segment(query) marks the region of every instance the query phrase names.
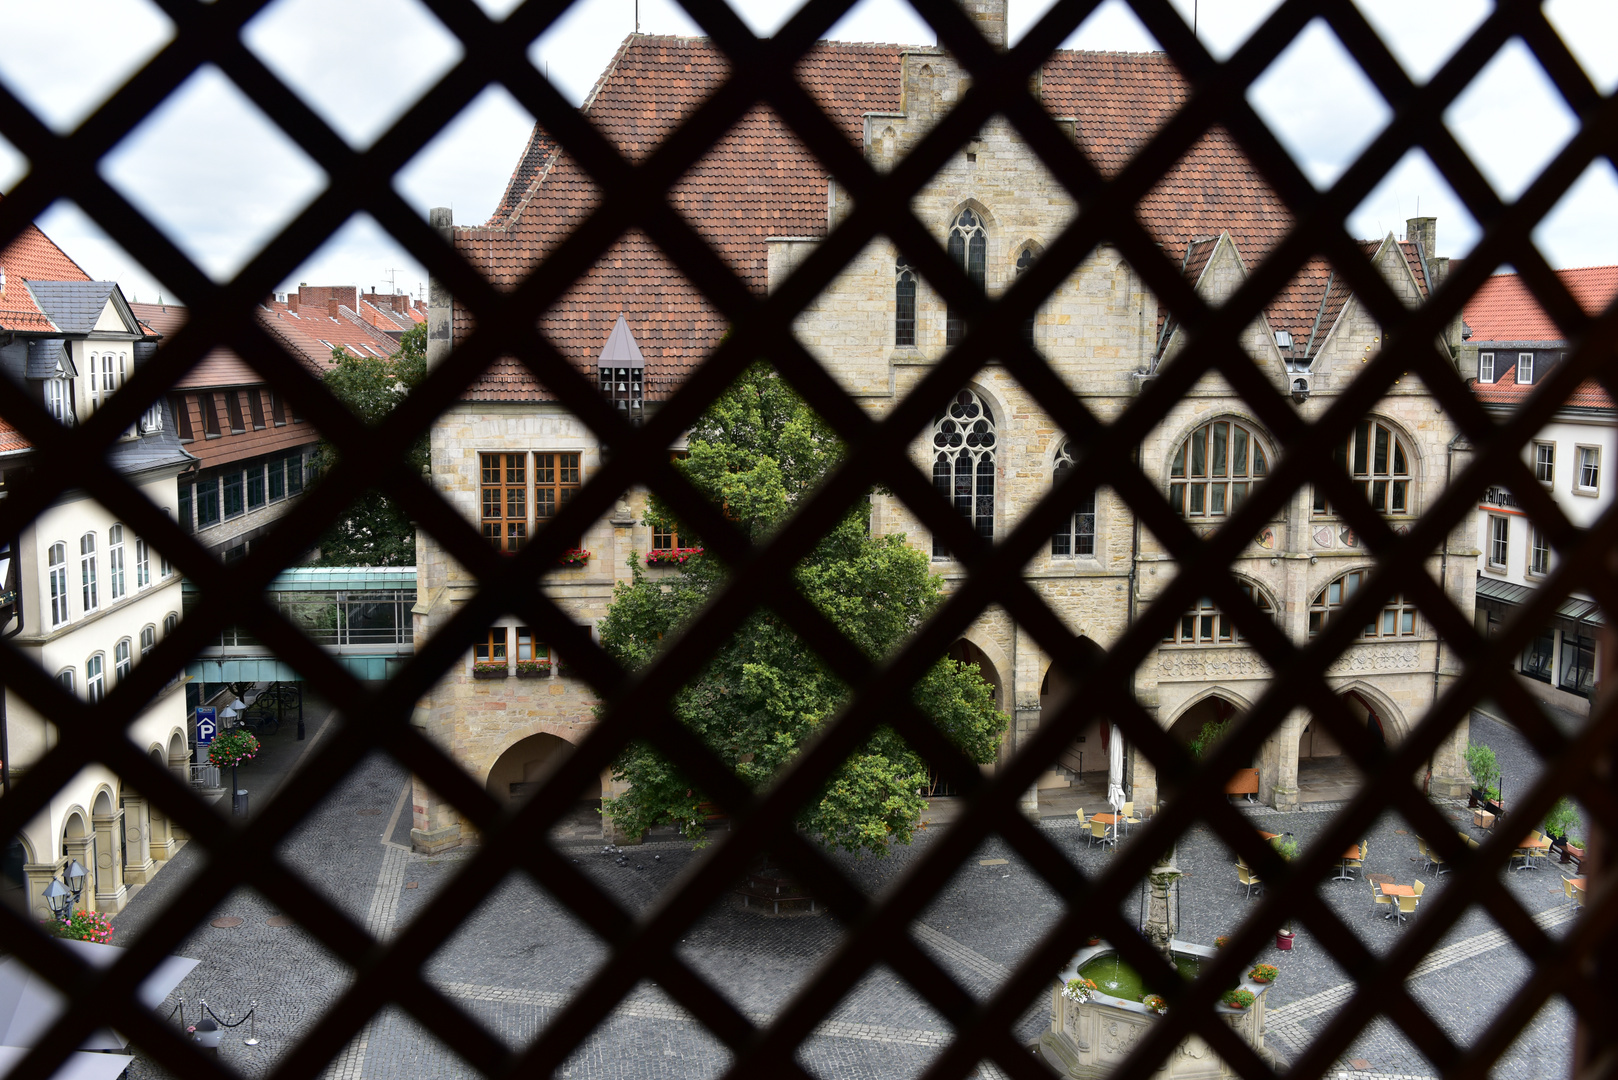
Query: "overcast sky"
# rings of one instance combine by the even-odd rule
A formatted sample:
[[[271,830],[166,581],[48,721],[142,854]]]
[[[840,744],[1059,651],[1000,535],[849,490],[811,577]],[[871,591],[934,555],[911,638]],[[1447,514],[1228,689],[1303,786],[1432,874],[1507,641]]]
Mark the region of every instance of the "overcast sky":
[[[166,228],[207,272],[226,280],[273,233],[322,189],[325,175],[263,117],[220,71],[201,70],[102,163],[103,175]],[[459,43],[413,0],[279,0],[246,27],[245,42],[355,146],[366,146],[461,55]],[[170,23],[145,0],[0,0],[8,47],[0,51],[0,79],[57,130],[70,131],[170,37]],[[1390,112],[1323,24],[1316,22],[1253,88],[1249,98],[1312,179],[1329,185],[1385,124]],[[1575,130],[1573,118],[1521,43],[1513,43],[1494,60],[1445,118],[1503,198],[1514,198]],[[451,205],[458,223],[480,223],[492,212],[529,133],[533,120],[502,88],[490,87],[395,179],[399,191],[425,215],[428,206]],[[528,53],[569,99],[581,103],[635,20],[636,0],[580,0]],[[1463,256],[1475,242],[1477,228],[1423,154],[1411,154],[1348,221],[1352,231],[1367,238],[1397,231],[1418,211],[1438,216],[1439,254]],[[1415,80],[1429,78],[1490,9],[1489,0],[1355,0]],[[1591,169],[1535,237],[1554,266],[1618,263],[1618,178],[1605,163]],[[355,218],[285,281],[419,291],[426,273],[367,217]],[[137,299],[173,295],[72,205],[58,203],[39,224],[94,277],[117,279]],[[1618,4],[1610,0],[1548,0],[1546,11],[1603,92],[1618,86]],[[1215,55],[1229,55],[1278,0],[1174,0]],[[932,44],[936,36],[902,0],[863,0],[829,35],[844,40]],[[1121,0],[1108,0],[1066,43],[1076,49],[1150,50],[1157,46]],[[673,0],[639,0],[640,29],[652,33],[699,33]],[[757,33],[771,33],[796,7],[779,0],[731,0]],[[0,191],[9,190],[29,167],[0,130]],[[1044,12],[1051,0],[1010,0],[1014,39]],[[477,0],[492,16],[504,16],[516,0]]]

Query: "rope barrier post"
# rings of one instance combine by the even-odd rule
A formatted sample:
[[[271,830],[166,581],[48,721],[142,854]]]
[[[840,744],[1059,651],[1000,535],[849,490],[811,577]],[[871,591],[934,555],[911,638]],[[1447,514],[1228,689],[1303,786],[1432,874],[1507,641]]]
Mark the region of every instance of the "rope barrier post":
[[[250,1032],[249,1036],[243,1040],[245,1045],[251,1046],[255,1046],[259,1045],[259,1041],[256,1037],[256,1017],[257,1001],[252,1001],[250,1010],[246,1018],[249,1022]]]

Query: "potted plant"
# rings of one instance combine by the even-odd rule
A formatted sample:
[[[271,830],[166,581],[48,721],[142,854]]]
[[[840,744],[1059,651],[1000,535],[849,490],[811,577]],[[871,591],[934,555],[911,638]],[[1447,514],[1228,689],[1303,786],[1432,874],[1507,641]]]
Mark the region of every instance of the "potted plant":
[[[1569,836],[1563,850],[1563,862],[1576,861],[1582,866],[1582,861],[1585,855],[1584,841],[1582,836]]]
[[[473,667],[473,678],[478,679],[502,679],[507,676],[508,668],[504,660],[497,661],[475,661]]]
[[[111,941],[114,929],[107,917],[98,912],[79,910],[64,920],[52,919],[44,921],[42,926],[57,937],[105,944]]]
[[[1142,999],[1142,1004],[1153,1013],[1160,1016],[1166,1015],[1167,1011],[1167,1002],[1162,996],[1154,994],[1149,994]]]
[[[1271,984],[1277,979],[1279,972],[1277,967],[1267,964],[1258,964],[1248,973],[1248,977],[1255,982],[1263,984]]]
[[[1566,850],[1566,838],[1569,831],[1579,823],[1579,815],[1570,798],[1562,797],[1547,814],[1542,825],[1542,832],[1553,840],[1553,846],[1561,849],[1563,862],[1569,861]]]
[[[1501,800],[1501,791],[1498,785],[1487,787],[1484,793],[1483,809],[1492,814],[1498,816],[1503,814],[1503,804]]]
[[[519,660],[516,664],[516,677],[521,678],[541,678],[548,677],[551,669],[551,661],[547,659]]]
[[[1278,929],[1276,933],[1276,948],[1281,951],[1292,951],[1295,935],[1289,920],[1286,926]]]
[[[1496,755],[1491,746],[1479,744],[1469,746],[1464,753],[1464,759],[1473,783],[1469,798],[1469,808],[1477,808],[1485,793],[1501,776]]]
[[[1061,993],[1063,997],[1081,1004],[1088,1002],[1097,991],[1097,984],[1087,978],[1075,977],[1066,983]]]
[[[1221,998],[1222,1004],[1238,1010],[1244,1010],[1251,1006],[1256,999],[1254,994],[1247,990],[1238,988],[1226,991]]]
[[[579,548],[571,548],[564,552],[558,559],[558,564],[565,567],[581,567],[587,564],[592,554],[590,551]]]
[[[1270,839],[1270,844],[1284,860],[1291,862],[1296,856],[1299,849],[1297,842],[1289,832]]]
[[[1091,947],[1099,946],[1102,942],[1102,938],[1098,935],[1091,934],[1086,940],[1086,946]]]
[[[1219,935],[1214,939],[1215,949],[1221,949],[1227,946],[1231,940],[1229,935]]]

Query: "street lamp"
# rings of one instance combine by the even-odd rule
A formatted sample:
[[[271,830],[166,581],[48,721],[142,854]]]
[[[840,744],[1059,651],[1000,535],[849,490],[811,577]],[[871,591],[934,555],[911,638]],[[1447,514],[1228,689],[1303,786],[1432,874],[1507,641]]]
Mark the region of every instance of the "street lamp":
[[[72,859],[64,872],[64,879],[67,886],[72,892],[73,903],[79,902],[89,872],[76,860]]]
[[[66,922],[70,916],[73,900],[71,892],[58,880],[52,877],[43,894],[53,914],[57,919]]]

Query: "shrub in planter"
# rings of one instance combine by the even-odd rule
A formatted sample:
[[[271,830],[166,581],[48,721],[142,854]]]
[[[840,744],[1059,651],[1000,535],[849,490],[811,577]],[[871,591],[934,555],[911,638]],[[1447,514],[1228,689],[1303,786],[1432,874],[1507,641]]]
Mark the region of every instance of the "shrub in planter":
[[[1565,838],[1570,830],[1578,824],[1579,815],[1571,800],[1567,797],[1563,797],[1551,809],[1544,820],[1542,830],[1545,835],[1556,838]]]
[[[1244,1010],[1252,1005],[1256,999],[1253,993],[1244,989],[1234,989],[1225,992],[1221,998],[1222,1003],[1233,1008]]]
[[[1279,972],[1275,966],[1266,964],[1258,964],[1248,973],[1248,977],[1257,982],[1265,984],[1273,983],[1278,976]]]
[[[503,661],[476,661],[473,666],[473,674],[475,678],[485,679],[506,678],[508,671],[508,665]]]
[[[234,767],[256,756],[260,749],[260,743],[252,733],[242,728],[236,728],[221,733],[215,737],[209,748],[209,764],[218,767]]]
[[[1097,990],[1097,984],[1087,978],[1077,977],[1068,981],[1061,992],[1063,997],[1082,1004],[1089,1001]]]
[[[1167,1003],[1165,999],[1159,995],[1152,994],[1142,998],[1142,1004],[1152,1012],[1158,1016],[1166,1015],[1167,1011]]]
[[[1297,842],[1289,833],[1274,837],[1269,841],[1271,845],[1281,856],[1285,861],[1290,861],[1296,857],[1299,849]]]
[[[1214,939],[1215,947],[1221,949],[1225,947],[1230,941],[1230,937],[1227,935],[1219,935]]]
[[[592,555],[590,551],[578,548],[572,548],[563,553],[558,559],[558,564],[565,567],[581,567],[587,564]]]
[[[549,676],[551,668],[551,662],[547,659],[540,660],[519,660],[516,664],[516,674],[518,678],[540,678]]]
[[[66,921],[53,919],[42,924],[46,929],[57,937],[105,944],[109,942],[113,936],[114,928],[107,917],[97,912],[81,910],[74,913]]]

